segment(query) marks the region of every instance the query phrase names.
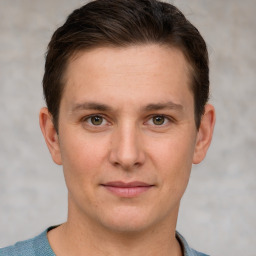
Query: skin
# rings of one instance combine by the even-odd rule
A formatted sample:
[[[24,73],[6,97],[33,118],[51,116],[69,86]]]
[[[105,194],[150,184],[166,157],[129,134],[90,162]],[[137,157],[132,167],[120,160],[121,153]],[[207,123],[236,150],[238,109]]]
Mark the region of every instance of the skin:
[[[48,233],[49,242],[57,255],[155,255],[182,255],[181,249],[175,237],[175,231],[180,201],[188,182],[192,164],[198,164],[203,160],[211,141],[215,119],[214,106],[206,105],[200,128],[197,130],[195,124],[193,94],[189,87],[189,71],[188,64],[180,50],[154,44],[121,48],[104,47],[77,53],[70,61],[65,75],[66,83],[60,106],[58,135],[54,128],[51,115],[45,107],[40,111],[40,125],[48,147],[54,162],[62,166],[68,190],[68,221]],[[114,181],[131,182],[136,181],[145,182],[148,186],[143,192],[133,194],[134,190],[128,189],[129,193],[113,193],[106,184]]]

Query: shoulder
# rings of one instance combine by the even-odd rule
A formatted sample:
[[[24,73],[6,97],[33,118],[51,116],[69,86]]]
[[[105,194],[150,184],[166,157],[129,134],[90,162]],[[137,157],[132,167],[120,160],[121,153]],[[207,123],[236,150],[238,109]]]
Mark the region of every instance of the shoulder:
[[[183,255],[186,256],[209,256],[209,255],[199,252],[191,248],[190,247],[185,239],[181,234],[176,231],[176,237],[178,240],[181,246],[183,251]]]
[[[19,242],[11,246],[0,249],[0,256],[55,256],[49,244],[47,237],[47,233],[48,229],[44,231],[44,232],[37,236],[31,239]]]
[[[14,245],[0,249],[0,256],[19,256],[17,255],[21,256],[25,255],[29,256],[33,256],[35,255],[33,251],[33,242],[35,238],[34,239],[30,239],[25,241],[19,242],[18,242]]]

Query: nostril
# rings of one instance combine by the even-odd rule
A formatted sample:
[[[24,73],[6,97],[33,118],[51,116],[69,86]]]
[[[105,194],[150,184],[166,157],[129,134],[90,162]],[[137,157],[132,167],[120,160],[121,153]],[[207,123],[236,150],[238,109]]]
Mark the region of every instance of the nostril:
[[[113,166],[117,166],[121,165],[117,162],[112,163],[115,165]]]

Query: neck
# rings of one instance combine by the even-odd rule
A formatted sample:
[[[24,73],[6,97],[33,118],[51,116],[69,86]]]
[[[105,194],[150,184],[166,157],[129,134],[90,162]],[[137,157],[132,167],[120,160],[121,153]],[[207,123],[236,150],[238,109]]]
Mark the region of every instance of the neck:
[[[71,255],[92,255],[103,256],[107,255],[116,256],[137,256],[141,255],[152,256],[158,255],[165,256],[181,256],[182,252],[178,241],[175,236],[175,232],[178,210],[178,208],[174,215],[176,217],[174,222],[173,220],[173,216],[170,216],[169,220],[165,221],[147,229],[134,232],[124,232],[106,229],[99,225],[97,225],[91,220],[86,220],[83,216],[79,216],[70,211],[69,212],[68,221],[57,228],[51,230],[48,234],[48,238],[51,246],[56,255],[62,256]]]

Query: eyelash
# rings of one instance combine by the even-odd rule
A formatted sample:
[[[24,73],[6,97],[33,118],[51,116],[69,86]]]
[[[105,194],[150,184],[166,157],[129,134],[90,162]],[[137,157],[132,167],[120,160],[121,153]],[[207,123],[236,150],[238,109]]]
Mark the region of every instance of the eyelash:
[[[151,121],[151,125],[159,128],[164,127],[167,125],[169,124],[167,123],[173,122],[173,119],[168,116],[160,114],[158,116],[157,114],[155,115],[149,116],[151,117],[147,120],[146,124],[147,123],[150,121]],[[158,117],[163,118],[164,118],[164,120],[163,124],[159,124],[159,125],[153,123],[153,119]]]
[[[104,122],[108,123],[107,119],[103,116],[105,115],[99,114],[95,114],[87,116],[82,119],[83,122],[87,122],[90,126],[97,127],[101,127],[102,125],[103,124],[95,125],[92,123],[92,118],[93,118],[97,117],[102,118],[103,122]],[[91,120],[90,122],[88,121]]]
[[[174,122],[174,119],[168,116],[160,114],[156,114],[148,117],[146,122],[142,123],[145,124],[146,124],[150,122],[151,120],[151,124],[148,124],[154,126],[159,128],[164,127],[168,125],[168,123],[170,123]],[[82,117],[82,122],[84,122],[88,123],[91,127],[96,127],[100,128],[100,127],[104,126],[109,123],[109,122],[104,115],[100,114],[95,114],[87,116],[83,118]],[[92,118],[93,118],[96,117],[102,118],[103,122],[103,124],[101,123],[98,125],[93,124],[92,122]],[[163,124],[159,124],[159,125],[153,123],[153,119],[158,117],[163,118],[164,118],[164,120]]]

